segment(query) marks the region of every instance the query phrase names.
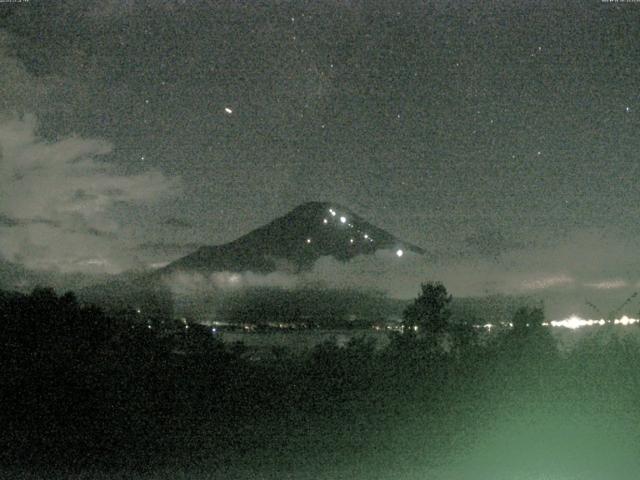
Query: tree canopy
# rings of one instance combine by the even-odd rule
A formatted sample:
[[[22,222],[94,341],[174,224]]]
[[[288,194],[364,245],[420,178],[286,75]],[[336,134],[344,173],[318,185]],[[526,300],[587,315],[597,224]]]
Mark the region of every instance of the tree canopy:
[[[432,281],[421,284],[421,292],[417,298],[403,311],[404,326],[409,329],[416,330],[422,335],[427,336],[438,336],[446,331],[451,314],[450,307],[452,296],[448,294],[446,287],[440,282],[430,282]]]

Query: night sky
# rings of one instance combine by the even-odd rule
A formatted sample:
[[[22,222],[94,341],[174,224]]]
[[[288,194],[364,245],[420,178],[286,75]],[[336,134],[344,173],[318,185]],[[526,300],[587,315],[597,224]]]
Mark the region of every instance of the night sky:
[[[457,294],[544,290],[551,287],[616,291],[615,299],[634,289],[639,282],[640,144],[640,3],[565,2],[401,1],[252,2],[77,0],[53,2],[0,3],[0,147],[0,253],[5,259],[33,268],[115,273],[131,268],[162,264],[203,245],[230,241],[307,201],[324,200],[344,204],[372,223],[430,252],[429,261],[410,277],[438,276]]]

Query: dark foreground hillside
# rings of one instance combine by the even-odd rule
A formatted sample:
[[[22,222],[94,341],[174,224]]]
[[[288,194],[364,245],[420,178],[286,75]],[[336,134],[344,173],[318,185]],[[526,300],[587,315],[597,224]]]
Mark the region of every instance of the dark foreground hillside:
[[[272,360],[259,363],[246,361],[241,344],[225,345],[199,328],[150,328],[135,323],[135,317],[108,318],[98,310],[79,306],[71,295],[60,297],[44,289],[27,296],[4,295],[2,299],[2,344],[0,472],[5,478],[276,479],[360,479],[637,478],[640,448],[640,399],[639,345],[623,339],[604,344],[596,331],[567,355],[560,356],[546,328],[515,328],[480,346],[471,331],[447,331],[453,347],[445,353],[426,335],[408,334],[394,336],[386,349],[378,352],[366,339],[354,340],[342,349],[329,342],[297,357],[284,350],[274,350]]]

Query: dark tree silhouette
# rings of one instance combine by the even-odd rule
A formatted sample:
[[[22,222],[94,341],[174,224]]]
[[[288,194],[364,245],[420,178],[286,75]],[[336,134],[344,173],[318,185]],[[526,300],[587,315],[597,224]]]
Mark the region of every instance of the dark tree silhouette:
[[[420,336],[436,338],[447,331],[450,317],[451,316],[450,305],[452,298],[448,293],[444,285],[439,282],[428,282],[421,285],[421,293],[403,312],[404,325],[405,329],[415,330],[416,328]]]
[[[544,318],[544,311],[542,307],[521,307],[515,313],[512,320],[513,327],[501,341],[506,349],[506,353],[512,363],[521,367],[535,367],[550,361],[555,361],[558,352],[556,341],[553,337],[550,329],[543,326]]]

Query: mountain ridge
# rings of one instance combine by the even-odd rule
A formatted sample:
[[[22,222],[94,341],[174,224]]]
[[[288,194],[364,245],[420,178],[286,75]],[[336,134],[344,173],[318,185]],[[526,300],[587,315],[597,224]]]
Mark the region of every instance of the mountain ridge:
[[[359,255],[372,254],[381,249],[394,249],[400,256],[407,252],[422,254],[426,252],[420,247],[401,240],[384,230],[369,223],[353,211],[334,202],[314,201],[299,205],[284,215],[226,244],[210,246],[204,246],[158,270],[159,275],[181,270],[208,272],[217,271],[269,273],[277,270],[279,261],[289,262],[298,272],[310,269],[316,260],[324,256],[331,256],[344,262]]]

